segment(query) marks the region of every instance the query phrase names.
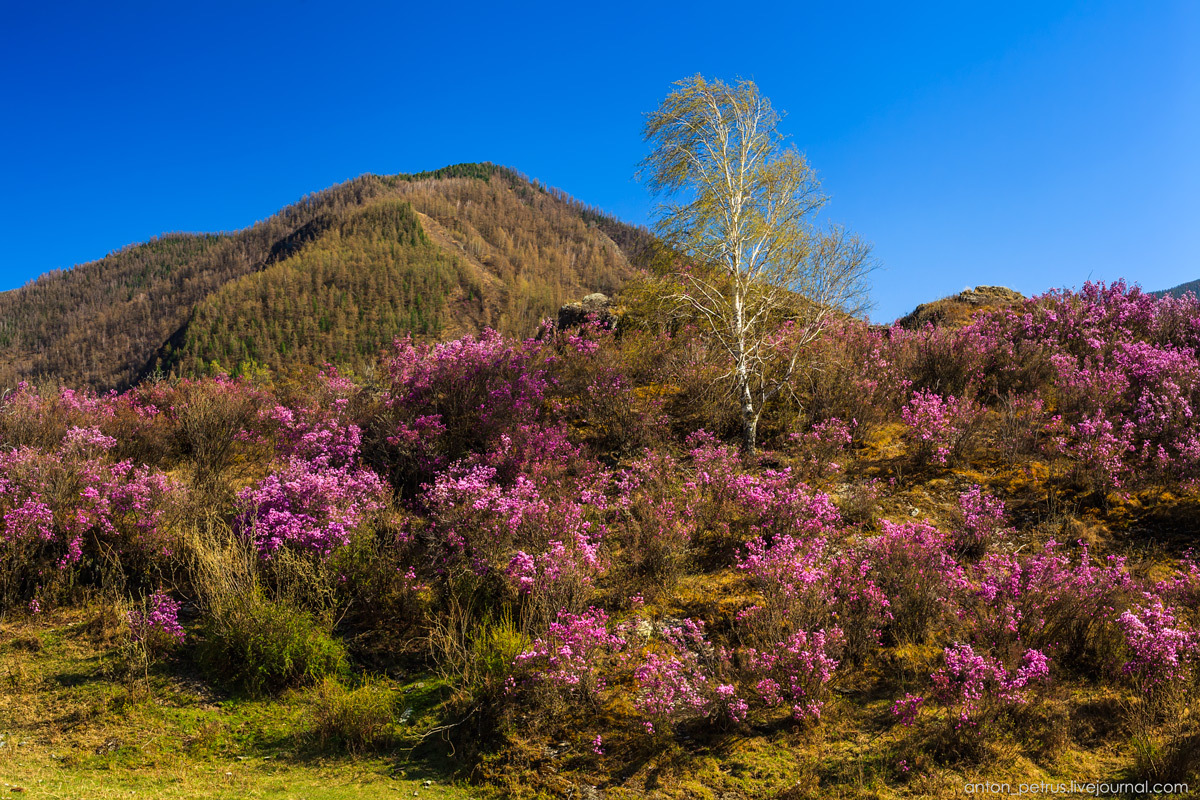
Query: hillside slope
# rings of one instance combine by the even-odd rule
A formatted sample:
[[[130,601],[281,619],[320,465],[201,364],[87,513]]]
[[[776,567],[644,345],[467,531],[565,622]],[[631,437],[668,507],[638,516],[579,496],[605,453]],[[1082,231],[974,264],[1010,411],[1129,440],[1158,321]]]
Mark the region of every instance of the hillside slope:
[[[1157,297],[1171,296],[1176,297],[1182,297],[1189,292],[1200,294],[1200,279],[1189,281],[1168,289],[1148,293]]]
[[[939,326],[958,327],[969,323],[976,312],[991,310],[1020,303],[1025,298],[1021,294],[1005,287],[991,286],[978,286],[973,289],[967,289],[957,294],[919,305],[911,312],[895,321],[901,328],[916,330],[928,324]]]
[[[166,235],[68,270],[49,273],[21,288],[0,294],[0,387],[31,379],[102,389],[124,388],[156,368],[190,374],[218,368],[232,370],[324,361],[354,366],[371,361],[381,345],[404,333],[430,338],[494,327],[506,333],[525,335],[562,303],[592,291],[613,292],[635,273],[649,234],[605,216],[559,192],[544,189],[509,169],[487,164],[466,164],[414,175],[363,176],[308,197],[251,227],[235,233]]]

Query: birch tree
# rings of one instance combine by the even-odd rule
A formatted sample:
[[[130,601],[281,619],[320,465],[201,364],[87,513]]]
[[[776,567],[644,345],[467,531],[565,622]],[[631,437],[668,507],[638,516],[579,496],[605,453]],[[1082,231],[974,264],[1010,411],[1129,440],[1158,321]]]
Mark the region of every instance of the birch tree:
[[[759,422],[764,408],[790,383],[808,346],[841,314],[862,312],[866,295],[866,276],[873,267],[870,244],[839,227],[820,227],[814,218],[827,200],[808,161],[779,131],[780,116],[750,80],[731,85],[697,76],[677,83],[674,91],[647,118],[643,135],[651,148],[638,173],[660,200],[656,232],[680,257],[672,300],[700,322],[729,364],[728,386],[740,409],[743,452],[754,453]]]

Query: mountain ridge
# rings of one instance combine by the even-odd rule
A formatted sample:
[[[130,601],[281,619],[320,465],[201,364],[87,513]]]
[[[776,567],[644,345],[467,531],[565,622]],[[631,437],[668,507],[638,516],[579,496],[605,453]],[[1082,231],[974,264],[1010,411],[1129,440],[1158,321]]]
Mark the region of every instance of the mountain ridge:
[[[651,240],[649,233],[529,179],[514,170],[486,162],[391,176],[366,174],[306,196],[265,219],[238,231],[213,233],[170,233],[125,246],[97,260],[45,274],[19,288],[0,293],[0,388],[24,380],[49,380],[102,390],[126,388],[155,370],[185,374],[282,366],[312,356],[355,367],[376,354],[371,350],[406,332],[429,339],[491,326],[509,333],[531,333],[539,318],[552,315],[561,303],[596,290],[613,292],[637,272]],[[376,215],[352,230],[342,228],[359,212]],[[298,301],[303,294],[306,305],[272,305],[271,298]]]
[[[1190,292],[1200,296],[1200,278],[1177,285],[1171,288],[1149,292],[1152,296],[1161,297],[1167,296],[1180,297]]]

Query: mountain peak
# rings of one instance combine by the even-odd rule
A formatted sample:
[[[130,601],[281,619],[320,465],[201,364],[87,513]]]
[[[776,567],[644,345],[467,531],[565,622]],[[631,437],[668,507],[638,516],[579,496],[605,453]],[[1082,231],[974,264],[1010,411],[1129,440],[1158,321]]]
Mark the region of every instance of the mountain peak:
[[[595,291],[614,293],[636,272],[650,235],[524,176],[510,168],[486,162],[457,164],[426,172],[382,176],[367,174],[313,194],[245,230],[219,234],[172,234],[129,246],[91,263],[47,274],[22,288],[0,295],[0,385],[43,379],[100,389],[126,387],[154,369],[196,374],[220,369],[232,372],[326,361],[352,368],[369,363],[397,335],[436,338],[494,327],[508,334],[527,335],[566,302]]]

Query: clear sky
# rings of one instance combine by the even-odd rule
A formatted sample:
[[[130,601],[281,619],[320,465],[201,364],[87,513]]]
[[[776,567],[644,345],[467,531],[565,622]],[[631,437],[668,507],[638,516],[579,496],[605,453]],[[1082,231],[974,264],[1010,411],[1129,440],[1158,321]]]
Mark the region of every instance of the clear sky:
[[[977,284],[1003,284],[1026,293],[1121,277],[1158,289],[1200,277],[1200,3],[1196,0],[817,3],[485,3],[236,2],[175,3],[8,3],[0,27],[0,290],[163,232],[233,230],[251,224],[308,193],[363,173],[412,172],[459,162],[488,160],[508,165],[635,223],[650,222],[653,204],[632,174],[643,153],[640,124],[676,80],[691,75],[753,79],[787,116],[784,127],[818,170],[833,201],[824,213],[873,241],[884,268],[874,278],[875,319],[888,321],[922,302]]]

